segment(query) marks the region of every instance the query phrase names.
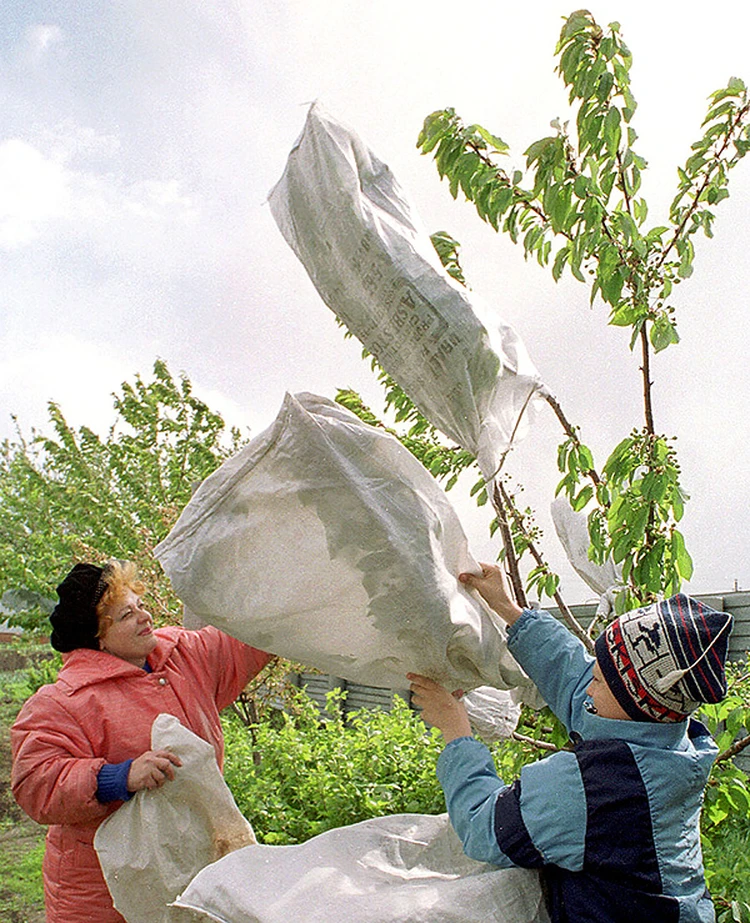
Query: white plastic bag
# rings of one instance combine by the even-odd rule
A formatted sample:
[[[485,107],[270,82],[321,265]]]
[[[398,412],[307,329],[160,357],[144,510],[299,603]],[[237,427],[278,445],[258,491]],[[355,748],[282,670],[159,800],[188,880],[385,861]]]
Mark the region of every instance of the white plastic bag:
[[[446,815],[392,815],[329,831],[295,846],[253,846],[237,851],[203,870],[175,902],[169,923],[293,923],[526,923],[548,923],[537,872],[523,869],[501,870],[466,857]]]
[[[284,173],[269,195],[270,208],[281,232],[303,264],[324,302],[382,365],[437,428],[477,456],[486,479],[494,473],[505,449],[524,432],[526,410],[544,388],[520,338],[444,271],[429,238],[393,174],[354,133],[314,105],[310,108],[303,132],[290,152]]]
[[[574,511],[567,500],[563,498],[558,498],[550,505],[554,526],[559,539],[573,568],[589,587],[600,595],[595,617],[607,619],[615,614],[615,604],[617,592],[623,587],[622,566],[614,564],[610,555],[601,566],[589,560],[588,552],[590,544],[586,514]]]
[[[422,465],[397,440],[382,429],[366,425],[347,410],[321,397],[288,394],[274,423],[216,471],[197,490],[170,534],[155,550],[179,597],[195,617],[259,648],[360,684],[399,689],[406,685],[406,671],[422,672],[453,689],[490,685],[509,689],[526,678],[507,650],[505,630],[498,617],[456,580],[461,571],[479,572],[458,519],[443,491]]]
[[[94,844],[115,907],[129,923],[159,923],[166,920],[168,904],[180,893],[198,871],[231,851],[255,842],[252,827],[239,811],[218,767],[213,746],[195,735],[171,715],[160,714],[152,725],[151,749],[168,749],[180,758],[182,766],[175,768],[175,778],[158,789],[138,792],[100,825],[95,835]]]
[[[502,690],[486,686],[481,686],[465,694],[461,699],[467,712],[473,732],[486,743],[493,743],[510,737],[517,726],[521,711],[521,706],[518,694],[508,690]]]

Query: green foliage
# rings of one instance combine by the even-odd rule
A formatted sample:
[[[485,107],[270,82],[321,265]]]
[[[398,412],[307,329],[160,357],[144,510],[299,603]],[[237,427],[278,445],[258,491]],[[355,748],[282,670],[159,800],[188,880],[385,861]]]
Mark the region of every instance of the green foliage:
[[[555,133],[531,143],[525,152],[525,171],[504,169],[509,147],[496,135],[475,124],[466,126],[452,108],[427,115],[416,144],[424,154],[431,154],[454,199],[461,191],[482,219],[523,246],[524,255],[550,267],[556,281],[567,268],[576,279],[589,285],[592,305],[598,296],[609,308],[609,324],[630,328],[630,348],[641,343],[645,425],[616,447],[599,478],[589,449],[580,442],[576,429],[568,426],[558,460],[562,478],[559,487],[576,510],[588,510],[592,558],[601,561],[610,556],[623,566],[628,589],[618,601],[619,609],[675,592],[692,571],[692,563],[678,528],[686,496],[679,483],[679,467],[669,440],[655,432],[651,399],[650,355],[678,342],[674,308],[670,302],[674,287],[693,273],[695,233],[712,234],[713,208],[728,196],[728,173],[750,150],[750,98],[745,84],[736,78],[711,95],[702,135],[678,174],[678,189],[665,224],[647,227],[648,205],[640,193],[642,174],[648,164],[635,148],[637,136],[632,124],[637,106],[629,84],[632,55],[622,39],[618,22],[603,30],[587,10],[579,10],[566,18],[556,47],[557,71],[569,90],[571,121],[553,120]],[[547,591],[553,586],[544,567],[537,567],[532,583]]]
[[[706,792],[702,817],[702,843],[708,885],[717,906],[717,921],[750,923],[750,906],[742,901],[750,892],[750,780],[732,758],[738,746],[750,744],[750,660],[744,664],[733,663],[727,664],[728,696],[717,705],[703,705],[698,716],[708,727],[722,752],[712,770]]]
[[[273,844],[297,843],[332,828],[383,814],[404,812],[439,813],[446,808],[433,770],[442,745],[436,730],[427,731],[419,718],[398,698],[392,713],[363,709],[344,719],[340,711],[341,692],[330,693],[324,714],[303,692],[293,700],[294,714],[268,715],[250,730],[226,712],[223,717],[227,747],[225,775],[236,800],[262,842]],[[712,821],[711,805],[720,801],[715,792],[735,784],[742,775],[728,762],[715,768],[707,794],[703,825],[703,845],[707,878],[717,906],[718,920],[742,920],[742,900],[750,891],[750,811],[730,792],[735,802],[731,815]],[[500,777],[508,781],[518,777],[523,767],[567,745],[567,732],[547,707],[537,712],[524,706],[515,736],[492,745],[491,750]],[[731,693],[747,703],[749,681],[738,674]],[[705,720],[721,720],[711,711],[700,716]]]
[[[324,714],[304,693],[296,698],[294,714],[279,715],[277,725],[267,720],[256,725],[251,736],[245,727],[225,714],[224,727],[227,742],[226,779],[242,812],[249,818],[260,841],[270,844],[299,843],[328,829],[385,814],[402,813],[438,813],[445,810],[443,796],[435,776],[435,762],[442,747],[437,730],[426,733],[424,725],[402,700],[396,698],[392,712],[362,709],[343,717],[340,710],[341,691],[336,690],[329,694]]]
[[[707,883],[716,907],[717,923],[750,923],[750,904],[747,899],[750,894],[750,819],[739,817],[727,821],[709,839],[704,835],[702,844]]]
[[[750,661],[744,664],[731,663],[727,664],[728,695],[718,704],[703,704],[698,717],[706,724],[721,752],[713,769],[706,794],[703,815],[704,838],[710,838],[718,827],[731,818],[744,817],[750,824],[750,780],[731,758],[741,744],[745,744],[745,752],[750,752],[747,748],[750,743]]]
[[[443,266],[451,277],[463,285],[466,285],[466,280],[459,259],[460,244],[450,235],[446,232],[442,231],[430,235],[432,243],[440,259]]]
[[[150,602],[158,619],[171,619],[179,606],[151,552],[154,546],[167,534],[191,494],[193,488],[241,445],[239,434],[233,430],[227,445],[223,442],[225,421],[193,395],[190,380],[184,376],[176,382],[163,361],[156,361],[151,382],[136,376],[134,383],[123,382],[121,393],[113,396],[118,420],[104,439],[85,426],[74,431],[55,402],[48,405],[53,435],[34,434],[28,439],[19,434],[15,441],[5,441],[0,450],[0,592],[22,588],[54,599],[54,586],[76,560],[104,561],[111,556],[135,560],[152,592]],[[40,623],[46,614],[38,609],[16,620],[28,628]]]
[[[55,650],[49,655],[38,659],[29,666],[25,672],[24,681],[20,689],[22,701],[29,697],[44,685],[53,684],[56,680],[62,664],[62,655]]]
[[[565,21],[556,50],[559,60],[557,70],[569,90],[569,103],[577,106],[574,135],[569,132],[569,122],[553,121],[557,133],[532,143],[524,153],[531,180],[524,186],[522,171],[507,172],[500,164],[500,158],[508,156],[508,146],[478,125],[465,126],[452,108],[429,114],[416,143],[423,153],[433,153],[440,176],[448,179],[454,199],[460,190],[474,204],[481,218],[523,244],[525,254],[547,266],[557,243],[552,270],[558,280],[566,266],[580,282],[592,275],[592,301],[598,293],[611,308],[610,323],[631,327],[636,336],[646,324],[656,351],[678,341],[671,308],[664,306],[675,282],[691,275],[694,251],[691,238],[700,228],[710,237],[714,214],[708,210],[727,197],[728,173],[750,149],[749,103],[746,85],[736,78],[712,95],[702,138],[692,146],[693,153],[679,172],[678,192],[670,210],[670,225],[643,230],[648,214],[647,202],[638,196],[646,161],[633,148],[637,136],[631,124],[636,108],[629,77],[632,58],[614,22],[605,34],[587,11],[576,11]]]

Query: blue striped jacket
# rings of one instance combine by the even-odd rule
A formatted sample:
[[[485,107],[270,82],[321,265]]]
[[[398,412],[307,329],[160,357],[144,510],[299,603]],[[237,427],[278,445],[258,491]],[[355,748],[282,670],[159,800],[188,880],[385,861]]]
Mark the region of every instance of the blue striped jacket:
[[[498,777],[487,747],[469,736],[450,741],[438,760],[438,776],[444,790],[451,820],[469,856],[502,867],[517,866],[542,869],[553,923],[710,923],[716,918],[705,884],[698,822],[704,789],[717,749],[707,730],[696,721],[667,724],[607,719],[584,710],[594,661],[577,638],[547,612],[527,610],[508,631],[508,646],[569,732],[575,747],[524,767],[519,780],[507,786]]]

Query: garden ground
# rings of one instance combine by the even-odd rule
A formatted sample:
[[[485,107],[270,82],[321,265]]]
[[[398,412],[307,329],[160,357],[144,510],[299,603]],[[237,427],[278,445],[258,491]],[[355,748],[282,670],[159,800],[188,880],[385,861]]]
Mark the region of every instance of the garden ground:
[[[44,914],[40,862],[44,842],[45,828],[35,823],[15,803],[10,788],[11,752],[9,730],[18,707],[5,692],[16,671],[24,667],[21,655],[12,648],[0,648],[0,919],[6,923],[44,923]]]

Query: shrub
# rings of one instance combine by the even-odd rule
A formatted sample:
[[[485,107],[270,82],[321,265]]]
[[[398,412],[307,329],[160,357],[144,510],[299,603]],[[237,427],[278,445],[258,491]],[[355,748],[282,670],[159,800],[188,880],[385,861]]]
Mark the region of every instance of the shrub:
[[[360,709],[342,718],[340,703],[345,693],[335,690],[329,693],[324,713],[303,692],[294,699],[295,714],[281,714],[276,721],[261,722],[249,731],[231,712],[223,714],[227,748],[225,777],[241,810],[249,818],[260,841],[270,844],[299,843],[323,831],[378,816],[399,813],[439,813],[445,810],[444,799],[435,775],[435,764],[442,745],[438,731],[429,731],[402,699],[395,699],[392,711]]]

